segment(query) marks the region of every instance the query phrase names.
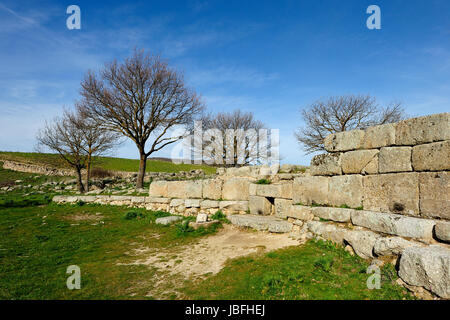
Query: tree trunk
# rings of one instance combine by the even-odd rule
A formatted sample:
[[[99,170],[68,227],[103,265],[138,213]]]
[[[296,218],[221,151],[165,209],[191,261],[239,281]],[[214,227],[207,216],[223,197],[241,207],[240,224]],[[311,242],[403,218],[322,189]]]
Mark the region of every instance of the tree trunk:
[[[147,156],[143,153],[141,153],[140,156],[139,170],[137,178],[136,188],[138,189],[143,188],[144,179],[145,175],[146,167]]]
[[[89,192],[89,182],[90,178],[91,162],[91,155],[89,154],[87,159],[86,170],[86,191]]]
[[[77,186],[78,190],[80,193],[84,193],[85,191],[84,186],[82,180],[81,168],[77,167],[76,169],[77,179]]]

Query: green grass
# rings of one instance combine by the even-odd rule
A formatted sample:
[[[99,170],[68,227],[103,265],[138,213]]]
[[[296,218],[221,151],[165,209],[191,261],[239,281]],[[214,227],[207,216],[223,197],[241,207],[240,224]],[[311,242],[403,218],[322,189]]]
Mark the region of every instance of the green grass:
[[[67,164],[56,154],[38,153],[10,152],[0,152],[0,160],[7,160],[47,165],[62,168],[68,168]],[[170,172],[189,171],[195,169],[203,169],[206,174],[211,174],[216,172],[216,168],[205,165],[183,164],[175,164],[169,161],[155,160],[147,160],[146,172]],[[134,159],[130,159],[107,157],[94,157],[93,167],[98,167],[106,170],[117,171],[137,172],[139,167],[139,160]]]
[[[406,299],[412,299],[411,295],[403,288],[394,283],[397,278],[396,273],[392,265],[388,265],[382,268],[381,290],[369,290],[366,285],[368,274],[366,274],[368,263],[360,258],[350,254],[341,248],[327,242],[312,240],[300,247],[292,247],[271,252],[262,256],[244,257],[230,261],[220,273],[201,282],[190,284],[183,289],[187,295],[194,299],[251,299],[276,299],[280,300],[289,299]]]
[[[267,179],[261,179],[257,181],[256,184],[265,184],[263,185],[271,184],[271,181]]]

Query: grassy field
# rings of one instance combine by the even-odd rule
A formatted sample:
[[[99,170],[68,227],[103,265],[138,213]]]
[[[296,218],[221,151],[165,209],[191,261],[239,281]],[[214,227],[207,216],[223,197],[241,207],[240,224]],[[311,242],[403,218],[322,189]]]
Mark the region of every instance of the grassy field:
[[[0,160],[7,160],[30,163],[41,164],[63,168],[67,168],[67,164],[56,154],[37,153],[11,152],[0,152]],[[193,169],[203,169],[205,173],[210,174],[215,173],[216,169],[217,168],[205,165],[183,164],[175,164],[169,161],[155,160],[150,159],[147,162],[146,172],[170,172],[189,171]],[[93,167],[97,167],[113,171],[118,171],[137,172],[139,167],[139,160],[134,159],[130,159],[107,157],[94,157]]]
[[[154,224],[156,217],[168,215],[164,212],[151,212],[144,209],[132,209],[124,207],[79,204],[73,205],[57,205],[50,202],[52,194],[26,194],[19,190],[0,194],[0,292],[0,299],[186,299],[411,299],[410,295],[402,287],[395,285],[396,276],[393,268],[389,266],[382,268],[382,286],[380,290],[369,290],[366,286],[368,263],[329,243],[318,241],[311,241],[304,245],[244,257],[229,261],[224,269],[217,274],[194,279],[168,275],[168,271],[148,265],[133,263],[152,252],[168,252],[168,256],[161,259],[181,259],[183,251],[204,237],[213,236],[218,228],[193,230],[180,225],[164,226]],[[32,185],[56,178],[51,178],[0,169],[0,182],[21,180]],[[78,265],[81,270],[81,290],[68,290],[66,286],[67,277],[66,270],[69,265]]]

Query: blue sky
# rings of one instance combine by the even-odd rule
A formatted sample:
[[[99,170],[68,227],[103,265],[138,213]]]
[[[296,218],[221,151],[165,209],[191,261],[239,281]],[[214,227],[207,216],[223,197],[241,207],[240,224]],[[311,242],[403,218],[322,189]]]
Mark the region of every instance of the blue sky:
[[[80,80],[88,69],[96,69],[115,58],[121,59],[129,55],[135,47],[148,49],[169,59],[170,64],[184,72],[187,83],[201,93],[210,111],[231,111],[238,108],[251,112],[270,127],[280,129],[280,152],[283,162],[309,164],[311,156],[303,153],[293,135],[295,129],[302,125],[299,110],[318,99],[333,95],[357,93],[374,95],[381,105],[400,100],[410,115],[421,115],[450,111],[450,0],[411,1],[394,0],[298,1],[101,1],[0,1],[0,150],[19,151],[33,151],[36,131],[44,122],[61,112],[63,106],[71,107],[78,94]],[[76,3],[81,9],[81,30],[67,30],[66,25],[66,7]],[[381,9],[381,30],[369,30],[366,26],[366,7],[376,3]],[[117,156],[136,158],[138,154],[133,144],[127,142],[115,152]],[[166,156],[171,153],[168,149],[154,155]]]

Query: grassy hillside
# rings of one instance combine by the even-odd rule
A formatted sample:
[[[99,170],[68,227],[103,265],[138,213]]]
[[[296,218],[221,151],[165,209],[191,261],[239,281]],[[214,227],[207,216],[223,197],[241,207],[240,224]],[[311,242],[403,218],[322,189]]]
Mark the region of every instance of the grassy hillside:
[[[7,160],[30,163],[40,164],[63,168],[68,168],[67,164],[56,154],[38,153],[10,152],[0,152],[0,160]],[[205,165],[181,164],[175,164],[171,162],[158,159],[151,159],[147,161],[146,172],[171,172],[188,171],[194,169],[203,169],[206,174],[215,173],[216,168]],[[113,171],[120,171],[137,172],[139,167],[139,160],[134,159],[130,159],[107,157],[95,157],[94,160],[93,167],[97,167]]]

